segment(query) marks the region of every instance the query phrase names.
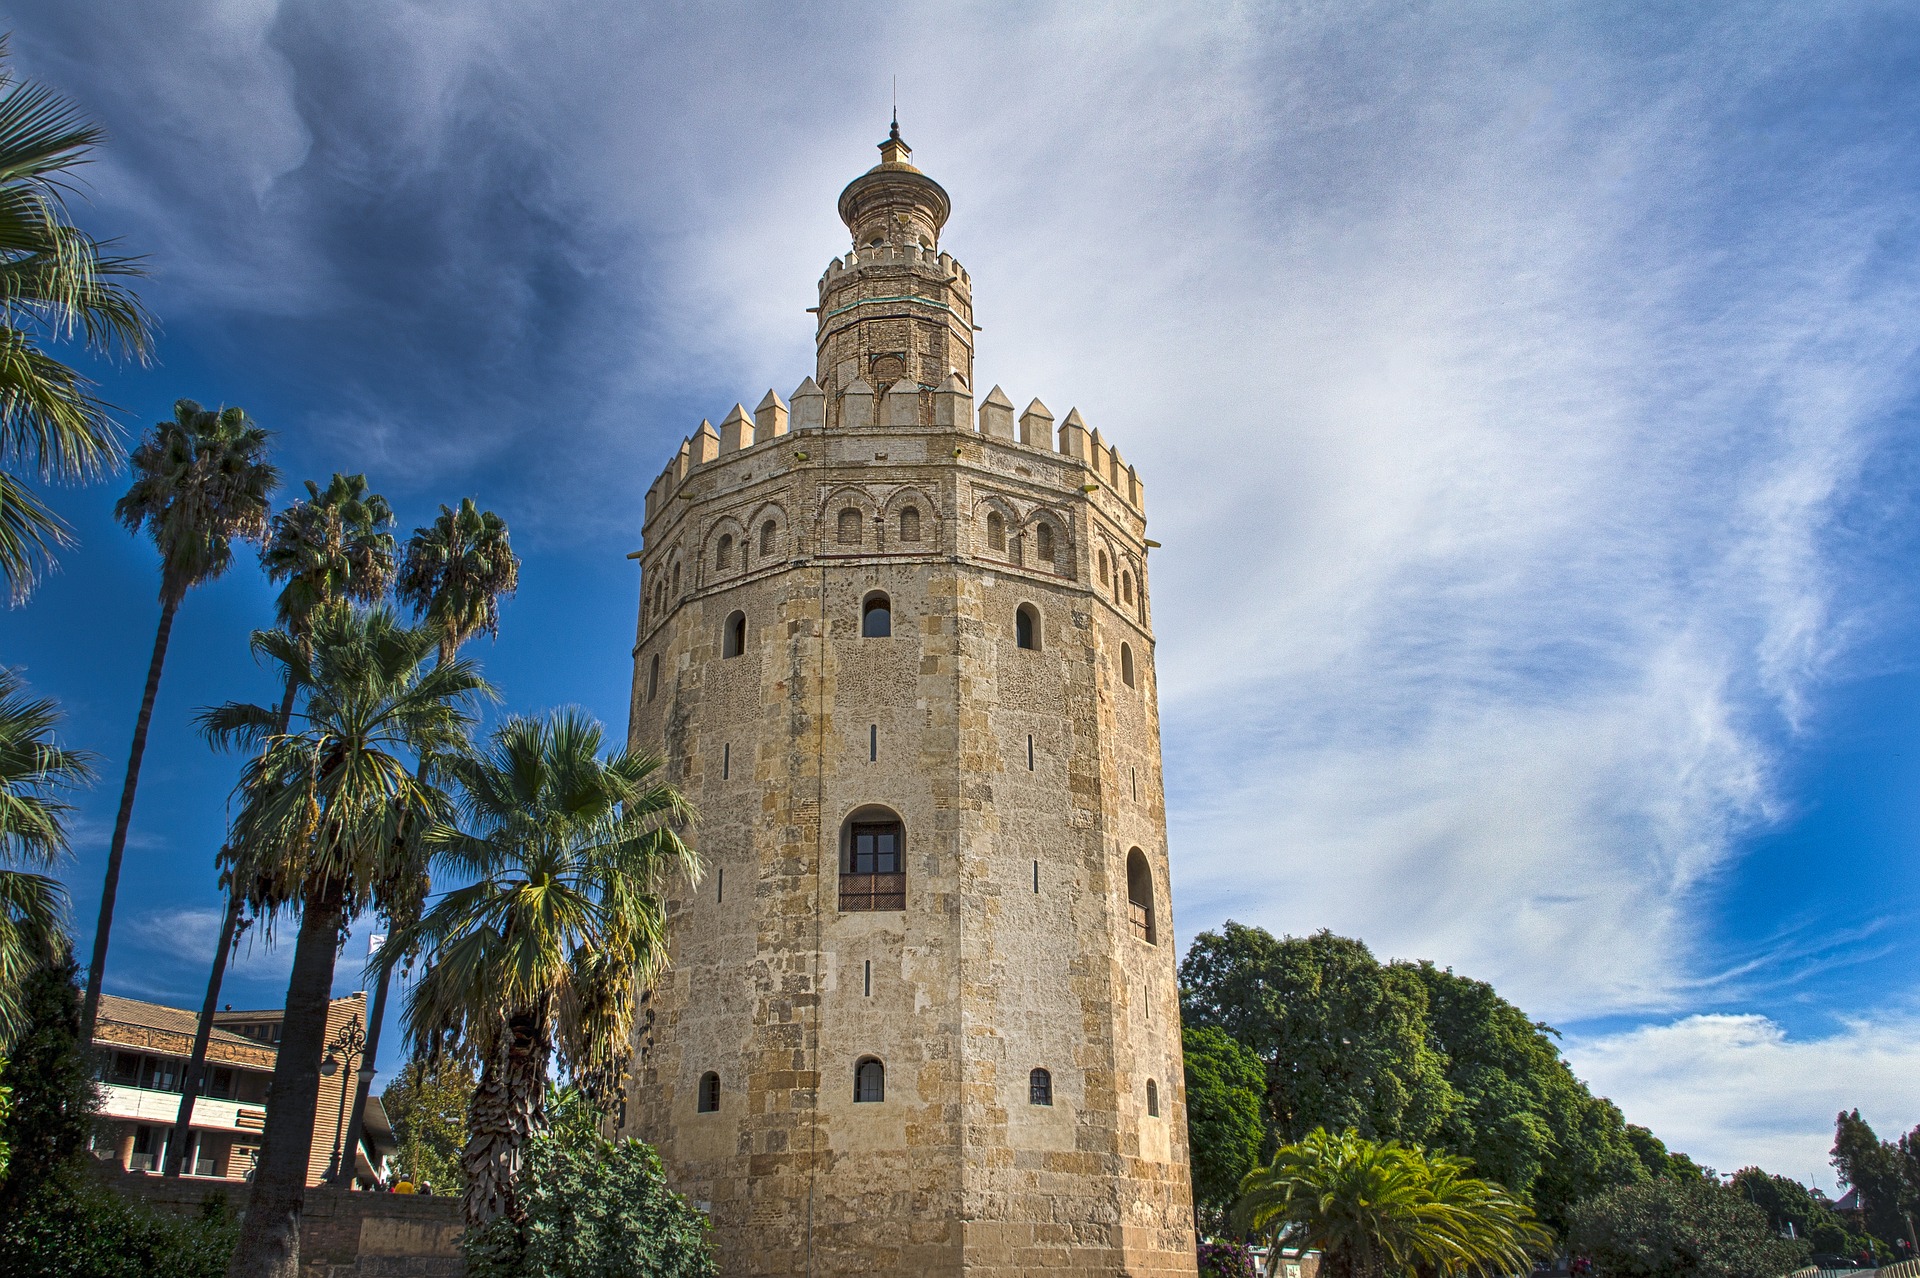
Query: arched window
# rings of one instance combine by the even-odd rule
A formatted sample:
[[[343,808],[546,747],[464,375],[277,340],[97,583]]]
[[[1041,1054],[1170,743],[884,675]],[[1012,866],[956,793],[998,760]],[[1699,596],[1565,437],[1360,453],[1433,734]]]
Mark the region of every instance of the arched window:
[[[858,809],[847,818],[842,835],[839,907],[842,912],[889,911],[905,910],[906,889],[904,828],[897,814],[884,807],[870,806]]]
[[[1123,571],[1120,575],[1122,602],[1130,604],[1133,600],[1133,583],[1131,574]]]
[[[1135,937],[1149,944],[1157,944],[1154,884],[1150,867],[1143,851],[1137,847],[1130,850],[1127,860],[1127,881],[1130,928]]]
[[[1035,1105],[1052,1106],[1053,1100],[1050,1072],[1043,1068],[1035,1068],[1030,1072],[1029,1095],[1030,1104]]]
[[[904,542],[916,542],[920,540],[921,532],[921,516],[917,507],[909,506],[902,509],[899,519],[899,539]]]
[[[878,1103],[884,1101],[884,1064],[877,1059],[867,1056],[856,1063],[855,1073],[854,1102],[859,1103]]]
[[[760,532],[759,553],[763,556],[774,554],[777,529],[776,520],[768,519],[762,524]]]
[[[657,652],[650,660],[647,698],[650,702],[657,694],[659,682],[660,661]]]
[[[867,595],[862,604],[861,632],[862,638],[891,637],[891,614],[889,597],[885,593],[876,591]]]
[[[673,566],[671,575],[672,581],[671,594],[676,599],[680,597],[681,575],[680,565],[677,561]]]
[[[717,1073],[710,1071],[702,1075],[699,1083],[697,1101],[697,1113],[711,1113],[718,1112],[720,1105],[720,1081]]]
[[[1053,528],[1043,521],[1035,529],[1034,541],[1037,557],[1041,562],[1051,565],[1055,562],[1054,538]]]
[[[1036,609],[1031,604],[1021,604],[1016,611],[1016,644],[1019,649],[1038,650],[1040,646],[1040,627]]]
[[[1159,1105],[1158,1089],[1155,1080],[1148,1079],[1146,1085],[1147,1115],[1153,1117],[1158,1117],[1160,1112]]]
[[[857,545],[862,542],[863,524],[861,512],[857,508],[848,507],[840,511],[837,520],[837,540],[840,544]]]
[[[1129,687],[1134,687],[1136,683],[1134,660],[1130,645],[1123,642],[1121,649],[1121,676],[1124,684]]]
[[[718,541],[716,555],[716,569],[727,570],[732,568],[733,550],[733,537],[729,534],[723,534]]]
[[[737,657],[743,653],[745,645],[747,624],[744,612],[736,610],[728,616],[724,626],[722,652],[723,659]]]
[[[1004,551],[1006,547],[1005,521],[997,511],[989,511],[987,518],[987,537],[989,548],[998,551]]]
[[[1109,578],[1109,561],[1106,552],[1101,551],[1098,556],[1098,576],[1100,583],[1104,586],[1108,584]]]

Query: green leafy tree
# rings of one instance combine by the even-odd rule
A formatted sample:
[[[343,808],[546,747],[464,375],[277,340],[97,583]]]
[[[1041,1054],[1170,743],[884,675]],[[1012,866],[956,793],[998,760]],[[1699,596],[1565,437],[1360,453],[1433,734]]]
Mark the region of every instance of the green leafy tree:
[[[24,1193],[74,1161],[86,1144],[100,1100],[91,1064],[79,1038],[81,995],[76,982],[77,966],[71,958],[36,969],[22,991],[27,1024],[0,1070],[0,1083],[11,1091],[11,1104],[0,1134],[9,1150],[8,1172],[0,1188],[0,1220],[20,1211]]]
[[[22,991],[36,972],[65,958],[71,944],[66,927],[66,892],[56,878],[35,871],[55,868],[70,852],[65,822],[72,810],[63,792],[92,782],[91,755],[61,748],[52,735],[60,716],[52,700],[29,697],[18,672],[0,667],[0,1053],[4,1053],[28,1024]]]
[[[234,827],[236,881],[247,886],[256,915],[297,914],[299,919],[283,1025],[260,1153],[233,1271],[251,1278],[295,1278],[299,1267],[298,1234],[336,957],[349,920],[368,908],[385,911],[425,890],[419,862],[402,837],[408,821],[445,812],[444,795],[416,777],[416,761],[466,749],[474,699],[487,691],[476,669],[462,660],[428,665],[439,639],[431,629],[406,627],[386,608],[330,611],[316,619],[309,644],[280,631],[256,633],[256,649],[290,672],[300,707],[283,733],[277,708],[231,703],[202,713],[200,725],[214,744],[259,749],[243,770]]]
[[[1618,1110],[1606,1100],[1592,1096],[1561,1057],[1552,1027],[1536,1022],[1485,984],[1423,962],[1414,969],[1427,990],[1428,1024],[1442,1058],[1445,1078],[1459,1098],[1430,1143],[1471,1160],[1478,1172],[1525,1198],[1556,1230],[1564,1227],[1566,1211],[1574,1202],[1610,1186],[1642,1179],[1640,1161]]]
[[[44,480],[92,480],[119,466],[123,453],[108,407],[94,395],[93,382],[46,353],[46,345],[76,339],[95,354],[146,360],[151,350],[151,320],[123,281],[144,274],[137,260],[112,254],[112,243],[95,240],[72,224],[67,205],[75,171],[105,137],[69,103],[38,84],[18,79],[6,65],[6,43],[0,38],[0,574],[15,602],[24,599],[58,547],[71,544],[71,531],[22,478],[23,469]]]
[[[1771,1175],[1756,1167],[1748,1167],[1736,1172],[1729,1182],[1731,1188],[1766,1214],[1769,1227],[1776,1235],[1804,1239],[1809,1242],[1815,1254],[1842,1257],[1857,1255],[1865,1242],[1857,1238],[1823,1198],[1816,1197],[1809,1188],[1788,1177]]]
[[[476,1081],[470,1065],[445,1052],[436,1060],[416,1056],[382,1094],[382,1103],[392,1123],[398,1150],[393,1158],[395,1176],[429,1184],[440,1194],[464,1192],[464,1169],[461,1156],[465,1137],[465,1117]]]
[[[1881,1141],[1857,1109],[1838,1114],[1831,1161],[1842,1182],[1858,1191],[1867,1232],[1889,1248],[1904,1239],[1913,1247],[1913,1222],[1908,1212],[1915,1190],[1902,1175],[1905,1158],[1897,1145]]]
[[[527,1142],[525,1179],[518,1218],[503,1215],[469,1234],[465,1245],[468,1278],[710,1278],[718,1272],[713,1259],[707,1217],[668,1188],[654,1149],[634,1139],[610,1140],[599,1134],[592,1116],[599,1106],[577,1092],[554,1097],[546,1106],[556,1117],[552,1127]]]
[[[1277,939],[1265,932],[1229,921],[1219,933],[1202,932],[1180,965],[1184,1023],[1219,1028],[1258,1054],[1267,1064],[1267,1118],[1279,1140],[1296,1141],[1315,1128],[1353,1129],[1365,1137],[1425,1141],[1439,1130],[1458,1101],[1429,1033],[1427,989],[1417,973],[1404,966],[1381,966],[1363,943],[1323,931],[1310,937]]]
[[[1769,1226],[1766,1213],[1714,1179],[1692,1176],[1663,1178],[1607,1190],[1573,1207],[1568,1241],[1576,1253],[1587,1257],[1607,1278],[1778,1278],[1798,1268],[1809,1254],[1807,1242],[1780,1239]]]
[[[1267,1071],[1258,1056],[1215,1027],[1191,1027],[1182,1032],[1194,1202],[1204,1232],[1219,1233],[1238,1194],[1239,1183],[1259,1161],[1265,1136],[1261,1113]]]
[[[270,436],[236,406],[209,411],[190,399],[176,401],[173,419],[158,423],[131,457],[135,481],[115,506],[116,517],[132,532],[145,528],[160,554],[160,616],[136,723],[109,851],[83,1009],[82,1032],[90,1038],[102,987],[119,879],[147,738],[175,616],[189,590],[223,575],[232,564],[234,542],[265,536],[271,495],[280,482],[278,472],[265,460]]]
[[[524,1145],[545,1127],[544,1090],[555,1047],[570,1076],[598,1102],[611,1105],[631,1049],[636,998],[666,957],[665,887],[673,877],[698,878],[699,861],[675,830],[693,818],[687,800],[659,777],[659,759],[622,750],[602,758],[602,728],[579,711],[561,710],[544,719],[510,718],[494,731],[485,751],[447,764],[460,794],[464,830],[448,825],[429,832],[440,864],[468,885],[444,894],[416,925],[389,943],[426,955],[426,972],[413,989],[405,1024],[419,1049],[451,1039],[481,1063],[469,1113],[466,1210],[470,1225],[483,1226],[499,1214],[516,1215]]]
[[[1319,1249],[1326,1278],[1386,1278],[1416,1271],[1437,1275],[1525,1273],[1552,1240],[1527,1207],[1496,1184],[1471,1176],[1466,1160],[1390,1141],[1377,1143],[1350,1130],[1337,1136],[1317,1128],[1302,1140],[1279,1148],[1270,1164],[1248,1174],[1235,1215],[1245,1227],[1270,1239],[1273,1245]]]

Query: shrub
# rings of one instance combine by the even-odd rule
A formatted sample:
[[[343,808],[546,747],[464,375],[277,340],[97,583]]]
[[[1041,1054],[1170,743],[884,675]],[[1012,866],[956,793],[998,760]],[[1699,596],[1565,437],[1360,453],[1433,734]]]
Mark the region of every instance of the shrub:
[[[1206,1241],[1198,1245],[1198,1271],[1202,1278],[1255,1278],[1256,1271],[1252,1254],[1248,1248],[1241,1244],[1230,1242]]]
[[[81,1168],[64,1168],[37,1185],[21,1187],[15,1207],[0,1224],[0,1278],[222,1278],[238,1236],[238,1221],[227,1211],[224,1198],[212,1198],[199,1218],[174,1217],[123,1197]]]
[[[613,1141],[563,1121],[529,1143],[518,1186],[526,1220],[518,1225],[504,1216],[468,1236],[465,1245],[469,1278],[713,1278],[717,1273],[708,1242],[708,1218],[667,1187],[654,1149],[633,1139]]]
[[[1647,1184],[1617,1187],[1576,1204],[1570,1214],[1569,1242],[1575,1252],[1590,1259],[1607,1278],[1777,1278],[1800,1267],[1809,1251],[1806,1242],[1782,1240],[1771,1232],[1765,1212],[1714,1180],[1690,1177],[1657,1179]]]

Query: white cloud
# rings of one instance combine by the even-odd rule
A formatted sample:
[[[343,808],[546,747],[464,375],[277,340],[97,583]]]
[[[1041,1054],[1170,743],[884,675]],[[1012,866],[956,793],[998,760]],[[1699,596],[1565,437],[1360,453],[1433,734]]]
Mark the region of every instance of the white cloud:
[[[1839,1032],[1816,1038],[1795,1038],[1764,1015],[1700,1015],[1603,1036],[1570,1039],[1565,1051],[1575,1070],[1596,1092],[1613,1098],[1630,1120],[1652,1128],[1667,1144],[1726,1174],[1751,1164],[1836,1192],[1836,1179],[1828,1161],[1836,1114],[1857,1107],[1882,1138],[1891,1140],[1920,1121],[1920,1021],[1907,1014],[1848,1021]]]
[[[199,989],[204,989],[207,969],[213,958],[223,922],[223,910],[214,908],[183,907],[142,912],[131,919],[115,935],[116,949],[123,938],[129,947],[199,974]],[[250,980],[285,979],[291,968],[293,946],[287,923],[271,934],[259,925],[246,929],[227,968],[231,977]],[[110,979],[119,982],[125,970],[135,966],[128,958],[118,958],[109,970]],[[177,998],[177,989],[168,991]]]

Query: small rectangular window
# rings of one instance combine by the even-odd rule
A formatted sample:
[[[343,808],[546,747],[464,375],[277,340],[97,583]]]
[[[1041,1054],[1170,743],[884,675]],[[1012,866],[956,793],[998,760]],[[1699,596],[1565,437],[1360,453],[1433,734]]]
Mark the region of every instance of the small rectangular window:
[[[723,903],[724,899],[724,867],[717,870],[717,903]]]
[[[1035,767],[1034,740],[1030,733],[1027,738],[1027,766],[1029,771],[1033,771]]]
[[[730,744],[723,745],[723,760],[722,777],[723,781],[729,779],[730,773]]]
[[[864,994],[870,997],[872,992],[872,967],[871,960],[864,961]]]
[[[1035,894],[1039,894],[1039,864],[1036,858],[1033,862],[1033,890]]]
[[[877,724],[875,725],[870,725],[869,740],[869,758],[870,762],[877,761]]]

